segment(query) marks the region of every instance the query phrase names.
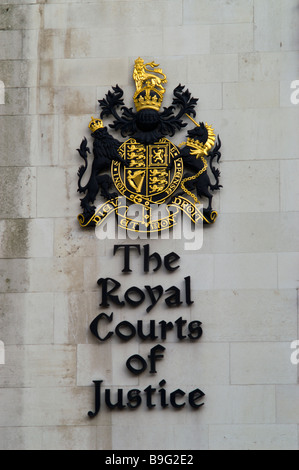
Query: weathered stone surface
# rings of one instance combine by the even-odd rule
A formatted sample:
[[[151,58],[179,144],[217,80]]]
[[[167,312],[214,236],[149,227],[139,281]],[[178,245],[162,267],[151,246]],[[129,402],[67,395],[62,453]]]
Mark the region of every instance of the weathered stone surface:
[[[299,76],[298,53],[298,0],[161,0],[11,0],[0,5],[0,167],[0,343],[4,350],[5,363],[0,365],[0,450],[184,449],[188,450],[241,449],[297,450],[299,414],[297,351],[291,345],[298,337],[299,240],[298,189],[299,104],[290,100]],[[160,64],[168,79],[163,106],[172,104],[173,90],[180,82],[198,99],[196,120],[211,124],[222,141],[220,166],[222,190],[214,194],[213,206],[219,215],[214,225],[204,229],[202,246],[196,251],[187,246],[183,236],[136,240],[132,233],[125,241],[118,230],[115,238],[82,229],[76,217],[81,211],[77,172],[83,162],[76,150],[85,136],[92,147],[89,125],[91,116],[100,116],[99,102],[116,83],[123,89],[125,106],[134,107],[133,63],[138,56]],[[150,273],[143,273],[143,254],[131,253],[132,273],[123,273],[123,251],[113,254],[114,244],[150,244],[151,253],[179,253],[179,270],[169,273],[164,266],[154,273],[155,260],[150,261]],[[118,389],[123,389],[125,406],[129,389],[141,390],[142,404],[135,410],[109,410],[103,401],[99,415],[92,420],[86,414],[95,407],[93,380],[103,380],[102,389],[111,389],[111,401],[116,403]],[[109,297],[109,306],[102,306],[102,291],[96,280],[108,277],[122,283],[113,293],[126,303],[121,308]],[[179,388],[185,392],[185,407],[178,410],[158,404],[164,378],[167,394]],[[115,334],[118,323],[124,335],[137,328],[137,321],[143,321],[144,334],[149,331],[150,321],[155,321],[156,337],[152,341],[135,335],[126,341]],[[144,302],[136,308],[129,304],[124,293],[134,285],[146,293]],[[204,406],[196,411],[189,406],[187,394],[196,387],[204,391]],[[137,354],[146,360],[146,370],[139,375],[129,372],[126,360]],[[164,292],[152,310],[145,313],[152,300],[145,287],[162,285]],[[156,362],[157,372],[150,372],[149,351],[159,344],[166,348]],[[185,334],[191,321],[201,321],[202,337],[194,341]],[[174,286],[180,289],[181,307],[168,307],[165,300]],[[148,411],[144,390],[151,384],[155,389],[155,407]],[[97,334],[113,336],[102,341],[90,332],[90,323],[102,312]],[[177,145],[184,141],[192,123],[184,116],[186,127],[172,138]],[[183,280],[190,275],[192,304],[186,304]],[[167,339],[161,338],[161,320],[168,323]],[[176,330],[181,320],[183,330],[181,339]],[[104,117],[106,127],[114,120]],[[98,195],[95,205],[104,200]],[[110,132],[122,141],[120,134]]]

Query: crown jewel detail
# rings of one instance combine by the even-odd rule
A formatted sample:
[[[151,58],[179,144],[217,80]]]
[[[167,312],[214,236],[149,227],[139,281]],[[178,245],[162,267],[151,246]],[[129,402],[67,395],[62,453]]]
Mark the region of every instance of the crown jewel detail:
[[[139,58],[135,60],[135,64],[133,72],[133,77],[136,87],[136,91],[133,98],[137,112],[145,108],[153,109],[158,111],[161,106],[165,89],[162,84],[167,83],[166,75],[162,71],[162,69],[156,68],[160,65],[153,62],[144,64],[144,60],[139,57]]]
[[[92,132],[95,132],[96,130],[104,127],[103,122],[103,121],[99,119],[95,119],[92,115],[88,128],[89,127]]]

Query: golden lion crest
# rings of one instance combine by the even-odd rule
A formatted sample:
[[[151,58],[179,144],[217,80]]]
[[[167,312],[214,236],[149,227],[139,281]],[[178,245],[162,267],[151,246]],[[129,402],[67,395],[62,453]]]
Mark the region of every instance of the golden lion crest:
[[[105,98],[99,101],[101,112],[100,119],[92,118],[89,126],[93,140],[93,150],[94,158],[88,183],[83,187],[81,182],[88,166],[88,155],[90,151],[85,137],[78,150],[85,163],[79,169],[78,192],[86,194],[81,200],[82,213],[78,217],[81,227],[100,225],[110,213],[115,212],[119,217],[120,225],[128,230],[141,231],[159,231],[173,226],[180,211],[185,212],[195,224],[199,221],[210,224],[214,222],[218,213],[212,209],[212,192],[221,188],[219,183],[220,171],[212,164],[215,160],[219,163],[221,142],[218,136],[217,143],[213,128],[204,122],[198,123],[192,118],[196,115],[194,108],[198,100],[192,97],[189,91],[179,84],[173,91],[174,97],[171,106],[160,111],[167,81],[166,76],[155,62],[146,63],[139,57],[135,62],[133,73],[136,89],[133,98],[136,110],[124,106],[122,90],[117,86],[113,87],[113,92],[108,92]],[[178,147],[165,137],[172,136],[187,125],[182,119],[186,116],[196,126],[187,132],[186,140]],[[165,204],[169,215],[157,221],[151,220],[151,208],[153,204],[158,205]],[[102,120],[106,115],[115,117],[110,127],[128,139],[122,142],[110,135]],[[136,223],[127,214],[131,203],[142,205],[144,213]],[[99,192],[108,201],[97,208],[93,205]],[[208,199],[208,206],[201,211],[198,207],[202,198]],[[210,179],[209,170],[216,181],[213,185]],[[118,108],[122,109],[122,114],[118,115]]]

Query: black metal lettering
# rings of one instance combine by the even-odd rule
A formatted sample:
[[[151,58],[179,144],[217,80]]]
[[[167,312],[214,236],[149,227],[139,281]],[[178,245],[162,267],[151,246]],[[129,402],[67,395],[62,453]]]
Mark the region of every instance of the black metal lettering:
[[[111,396],[111,390],[109,389],[105,389],[105,402],[108,408],[113,409],[117,407],[118,409],[122,409],[126,407],[125,406],[123,403],[123,389],[118,389],[117,394],[117,402],[112,404],[110,396]]]
[[[158,338],[159,337],[155,335],[155,320],[150,320],[150,330],[148,334],[144,334],[143,329],[143,322],[142,320],[138,320],[137,323],[137,332],[138,336],[143,340],[150,338],[149,339],[153,340]]]
[[[95,410],[94,412],[90,411],[89,410],[88,415],[90,418],[94,418],[98,413],[100,409],[101,405],[101,396],[100,398],[101,386],[102,380],[96,380],[92,382],[95,384]]]
[[[175,408],[182,408],[184,407],[186,403],[185,402],[180,404],[179,405],[176,401],[176,396],[179,395],[183,397],[184,395],[185,397],[185,392],[180,389],[178,389],[170,393],[170,401],[171,405]]]
[[[165,408],[169,406],[167,402],[166,404],[166,390],[163,388],[157,391],[160,393],[161,403],[162,408]],[[166,383],[167,382],[163,379],[159,384],[160,387],[164,387],[164,386]]]
[[[141,391],[137,389],[132,389],[128,392],[127,396],[128,400],[127,406],[132,409],[139,407],[142,401],[140,395]],[[134,403],[135,403],[135,405],[131,404]]]
[[[118,289],[121,285],[119,282],[113,279],[108,277],[109,278],[100,278],[97,282],[97,284],[102,286],[102,301],[99,306],[105,307],[109,307],[108,299],[112,302],[119,306],[123,306],[125,303],[124,301],[120,301],[118,296],[116,295],[112,295],[113,292]],[[108,289],[108,283],[109,281],[113,282],[114,286],[109,290]]]
[[[148,408],[152,408],[156,406],[156,405],[152,403],[152,396],[156,391],[157,390],[150,385],[148,387],[144,389],[144,392],[146,392],[146,400],[147,406]]]
[[[167,331],[173,329],[173,323],[171,322],[166,322],[163,320],[158,323],[161,325],[161,339],[166,339]]]
[[[199,389],[196,389],[189,393],[189,402],[190,406],[194,408],[198,408],[205,404],[204,403],[198,404],[195,403],[195,401],[201,398],[206,395]]]
[[[179,265],[175,266],[171,266],[171,264],[181,258],[180,257],[180,256],[173,252],[170,253],[164,257],[164,262],[165,268],[169,271],[174,271],[179,268]]]
[[[194,303],[195,302],[191,300],[191,280],[190,276],[188,276],[184,278],[185,280],[185,289],[186,301],[187,305],[190,305]]]
[[[158,359],[162,359],[164,356],[161,354],[155,354],[160,351],[161,352],[165,350],[165,347],[164,347],[160,345],[157,345],[151,349],[149,354],[148,357],[150,360],[151,367],[150,372],[151,373],[156,373],[156,360]]]
[[[133,338],[136,334],[136,330],[135,328],[130,322],[126,321],[122,321],[116,326],[115,331],[116,335],[121,339],[127,341]],[[131,332],[127,335],[123,334],[121,331],[122,328],[126,328]]]
[[[166,298],[165,301],[168,307],[176,307],[182,304],[182,301],[180,301],[180,289],[175,286],[171,286],[171,287],[164,291],[167,292],[173,291],[173,294]]]
[[[139,306],[144,300],[145,299],[145,295],[143,291],[137,287],[135,286],[133,286],[126,291],[124,296],[126,301],[132,306],[135,307]],[[135,300],[129,296],[133,293],[133,294],[137,294],[138,297],[139,295],[139,299]]]
[[[137,249],[139,255],[140,253],[140,245],[130,244],[126,245],[114,245],[114,249],[113,254],[114,256],[116,252],[119,248],[124,248],[124,267],[122,271],[122,272],[126,273],[131,272],[133,271],[130,269],[130,248],[134,248]]]
[[[110,316],[104,313],[99,314],[92,322],[90,325],[90,328],[91,332],[95,337],[101,341],[104,341],[110,338],[113,334],[113,332],[109,332],[104,338],[100,337],[99,333],[98,332],[98,325],[101,319],[104,318],[108,320],[108,322],[111,322],[113,318],[113,311]]]
[[[190,334],[189,332],[188,337],[195,340],[198,339],[202,336],[202,329],[200,325],[203,324],[199,321],[191,321],[188,326]]]
[[[150,255],[149,252],[149,244],[145,245],[144,246],[144,272],[149,272],[149,263],[152,258],[155,258],[156,262],[157,263],[155,268],[152,270],[155,272],[159,270],[162,264],[162,261],[160,255],[157,253],[156,252]]]
[[[154,307],[161,297],[163,293],[163,287],[160,285],[157,286],[152,288],[150,286],[146,285],[145,287],[150,297],[152,303],[146,310],[148,314],[153,307]],[[155,297],[154,292],[155,291],[157,291],[157,297]]]
[[[183,326],[187,323],[187,321],[182,319],[182,316],[175,321],[175,323],[177,326],[177,336],[179,340],[187,338],[185,337],[187,336],[183,335],[182,330]]]
[[[138,354],[130,356],[126,362],[126,365],[129,370],[136,375],[138,375],[145,371],[147,367],[147,364],[145,360],[139,355]],[[139,369],[135,367],[132,366],[132,362],[136,362],[136,361],[141,363],[141,367]]]

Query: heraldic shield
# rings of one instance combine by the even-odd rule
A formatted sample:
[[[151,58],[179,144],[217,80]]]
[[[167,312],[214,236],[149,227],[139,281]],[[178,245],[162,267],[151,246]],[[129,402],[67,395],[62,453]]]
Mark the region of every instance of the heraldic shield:
[[[131,201],[148,205],[148,203],[155,204],[163,203],[178,187],[181,181],[183,172],[183,167],[181,159],[175,161],[175,171],[173,177],[168,168],[172,159],[179,154],[178,148],[167,139],[163,138],[157,143],[150,145],[144,145],[138,142],[134,139],[130,139],[121,145],[119,149],[119,154],[129,164],[123,167],[120,162],[112,162],[112,176],[114,184],[118,191],[124,196]]]
[[[207,123],[197,123],[194,119],[196,114],[194,109],[198,100],[192,97],[189,91],[179,84],[175,89],[173,101],[171,106],[160,111],[165,91],[166,76],[155,62],[145,64],[143,59],[137,58],[132,75],[137,89],[133,97],[136,110],[124,107],[123,92],[116,84],[99,103],[102,110],[99,119],[92,117],[89,126],[93,140],[93,161],[89,179],[86,185],[82,187],[82,179],[88,167],[88,154],[91,153],[85,137],[82,141],[78,151],[85,163],[79,168],[78,192],[86,194],[81,200],[82,213],[78,217],[81,227],[92,227],[102,224],[111,213],[118,215],[119,225],[128,230],[144,232],[165,230],[176,224],[177,218],[182,211],[196,224],[200,221],[206,224],[214,223],[218,213],[212,209],[212,192],[223,187],[219,184],[220,172],[214,165],[215,159],[218,164],[221,155],[220,150],[221,143]],[[184,142],[177,147],[165,136],[171,136],[188,125],[182,121],[185,116],[193,123],[193,128],[188,131]],[[102,119],[106,116],[114,116],[114,121],[109,127],[128,139],[122,142],[110,135]],[[165,204],[168,214],[159,220],[151,220],[151,206]],[[138,221],[127,216],[130,204],[137,204],[142,207],[142,215]],[[99,193],[106,201],[97,207],[93,205]],[[208,199],[208,206],[200,211],[201,198]],[[122,114],[117,113],[120,106]]]

